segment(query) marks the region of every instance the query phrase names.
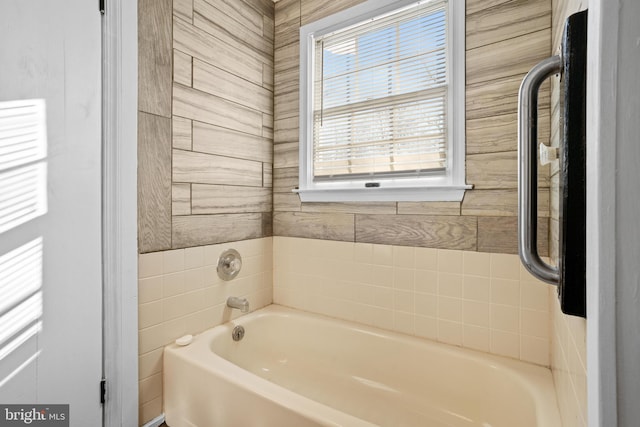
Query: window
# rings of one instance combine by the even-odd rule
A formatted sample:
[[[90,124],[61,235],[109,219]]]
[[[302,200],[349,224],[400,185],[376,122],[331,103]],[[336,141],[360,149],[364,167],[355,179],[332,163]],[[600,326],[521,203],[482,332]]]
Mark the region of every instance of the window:
[[[466,188],[464,174],[464,3],[457,0],[406,1],[370,0],[364,3],[301,28],[300,177],[299,193],[302,201],[395,201],[461,200]]]

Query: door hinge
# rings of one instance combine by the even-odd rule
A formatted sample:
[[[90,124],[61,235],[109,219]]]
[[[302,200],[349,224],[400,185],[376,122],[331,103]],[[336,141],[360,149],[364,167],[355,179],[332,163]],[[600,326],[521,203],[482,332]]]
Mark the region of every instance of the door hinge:
[[[103,404],[105,403],[106,399],[106,380],[104,377],[100,382],[100,403]]]
[[[105,13],[105,1],[107,0],[99,0],[99,10],[102,15],[106,14]]]

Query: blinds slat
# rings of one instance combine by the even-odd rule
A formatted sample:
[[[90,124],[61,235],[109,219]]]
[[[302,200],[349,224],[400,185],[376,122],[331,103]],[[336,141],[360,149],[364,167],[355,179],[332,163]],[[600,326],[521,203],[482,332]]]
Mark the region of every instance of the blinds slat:
[[[391,107],[405,103],[422,101],[428,103],[436,99],[443,99],[446,95],[446,87],[443,85],[433,88],[429,88],[419,91],[390,96],[380,99],[365,100],[345,105],[341,105],[330,108],[326,108],[321,112],[325,117],[343,112],[350,113],[378,107]],[[320,110],[316,110],[313,114],[320,114]]]

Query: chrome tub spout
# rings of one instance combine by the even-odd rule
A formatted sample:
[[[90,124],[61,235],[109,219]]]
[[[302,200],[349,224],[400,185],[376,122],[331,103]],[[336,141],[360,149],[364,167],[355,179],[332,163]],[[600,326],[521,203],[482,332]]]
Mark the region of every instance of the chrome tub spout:
[[[249,310],[249,301],[245,298],[233,297],[229,297],[227,300],[227,305],[228,307],[241,310],[242,313],[247,313]]]

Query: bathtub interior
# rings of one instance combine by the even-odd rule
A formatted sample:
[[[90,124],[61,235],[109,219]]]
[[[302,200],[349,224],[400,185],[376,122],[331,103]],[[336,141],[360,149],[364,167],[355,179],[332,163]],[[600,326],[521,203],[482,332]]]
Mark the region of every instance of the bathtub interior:
[[[487,357],[447,346],[329,319],[318,321],[322,316],[304,314],[272,305],[264,311],[219,327],[220,332],[210,342],[210,350],[233,364],[262,378],[315,401],[380,426],[508,426],[533,427],[540,426],[540,409],[531,386],[512,366],[517,365],[542,384],[551,377],[548,370],[519,362],[507,363],[487,363]],[[243,324],[246,332],[243,341],[235,342],[231,339],[231,331],[236,324]]]

